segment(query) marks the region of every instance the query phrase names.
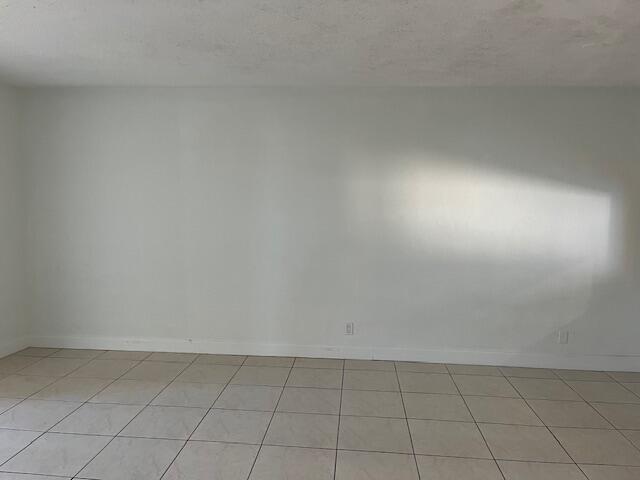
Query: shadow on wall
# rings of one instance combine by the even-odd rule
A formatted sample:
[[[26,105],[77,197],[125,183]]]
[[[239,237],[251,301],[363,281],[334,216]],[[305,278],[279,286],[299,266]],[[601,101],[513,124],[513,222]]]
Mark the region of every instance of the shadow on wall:
[[[477,323],[485,330],[478,340],[516,336],[522,339],[521,349],[534,351],[549,350],[559,328],[573,329],[572,323],[579,323],[590,308],[596,286],[616,276],[620,262],[622,235],[617,225],[614,198],[610,193],[533,176],[516,174],[462,161],[404,161],[392,171],[381,170],[377,176],[356,176],[350,187],[350,203],[365,244],[373,242],[370,252],[375,271],[368,272],[374,277],[382,274],[379,291],[400,297],[415,306],[415,316],[405,325],[394,324],[394,328],[407,329],[406,333],[426,331],[450,337],[451,344],[478,331],[470,324]],[[413,285],[413,289],[389,292],[388,286],[395,274],[398,285]],[[436,318],[460,321],[460,330],[440,326]],[[372,257],[401,259],[401,263],[381,265]],[[487,341],[486,348],[499,348],[499,343]],[[375,327],[383,331],[389,325],[379,324]]]

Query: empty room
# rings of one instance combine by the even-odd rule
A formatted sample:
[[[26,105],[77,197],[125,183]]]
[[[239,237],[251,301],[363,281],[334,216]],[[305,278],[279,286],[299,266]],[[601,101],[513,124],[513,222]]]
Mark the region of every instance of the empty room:
[[[629,0],[0,0],[0,480],[640,480],[640,1]]]

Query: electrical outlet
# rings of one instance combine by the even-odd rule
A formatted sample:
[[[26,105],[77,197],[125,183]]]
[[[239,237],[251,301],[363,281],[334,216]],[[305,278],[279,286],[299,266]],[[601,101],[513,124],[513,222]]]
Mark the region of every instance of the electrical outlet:
[[[354,335],[354,324],[353,322],[349,322],[345,324],[345,335]]]
[[[557,343],[562,344],[568,344],[569,340],[569,332],[566,330],[559,330],[558,332]]]

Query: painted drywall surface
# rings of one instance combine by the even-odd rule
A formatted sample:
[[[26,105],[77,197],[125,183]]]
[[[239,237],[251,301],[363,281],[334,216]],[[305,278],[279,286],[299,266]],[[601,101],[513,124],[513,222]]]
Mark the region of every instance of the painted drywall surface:
[[[640,231],[640,164],[638,158],[637,90],[347,89],[40,89],[28,94],[24,116],[28,195],[28,271],[34,331],[43,338],[141,338],[201,342],[236,350],[248,345],[270,346],[343,347],[340,351],[418,357],[423,351],[495,351],[513,355],[637,355],[640,335]],[[556,343],[558,328],[571,332],[567,346]],[[355,336],[344,336],[345,322],[355,322]]]
[[[9,353],[19,347],[23,338],[28,332],[24,306],[24,237],[24,209],[22,191],[22,176],[19,155],[19,99],[16,90],[0,86],[0,356]]]

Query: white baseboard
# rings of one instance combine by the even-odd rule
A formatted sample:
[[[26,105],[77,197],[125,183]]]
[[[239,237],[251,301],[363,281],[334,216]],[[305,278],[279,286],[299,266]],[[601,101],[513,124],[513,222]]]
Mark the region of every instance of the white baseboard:
[[[21,350],[31,345],[32,339],[28,337],[19,337],[21,338],[14,339],[7,341],[3,341],[0,345],[0,358],[11,354]]]
[[[539,353],[445,349],[423,349],[405,348],[281,344],[228,342],[209,340],[195,340],[160,338],[87,337],[81,336],[34,336],[13,351],[28,345],[41,347],[155,351],[255,355],[274,355],[337,358],[390,360],[461,364],[498,365],[543,368],[577,369],[615,371],[640,371],[640,355],[604,355],[582,354],[563,355]]]

